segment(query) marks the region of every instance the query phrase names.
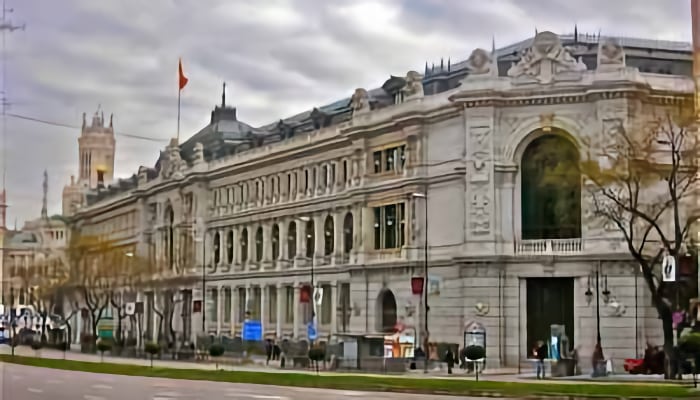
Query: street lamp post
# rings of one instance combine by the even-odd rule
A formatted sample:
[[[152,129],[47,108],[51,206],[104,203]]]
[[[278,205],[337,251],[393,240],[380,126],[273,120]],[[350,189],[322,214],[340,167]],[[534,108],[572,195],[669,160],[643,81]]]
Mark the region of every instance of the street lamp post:
[[[314,265],[313,254],[312,256],[310,268],[310,300],[312,303],[312,309],[311,324],[313,328],[314,332],[316,332],[317,324],[316,308],[315,289],[315,284],[314,282],[315,278],[314,273],[315,275]],[[303,216],[296,218],[300,221],[305,223],[305,224],[312,220],[307,216]],[[309,339],[310,345],[313,345],[314,340],[310,336]],[[309,233],[305,231],[305,240],[309,238]],[[316,232],[314,232],[314,241],[316,238]]]
[[[428,206],[427,187],[425,193],[413,193],[411,197],[418,198],[424,198],[424,210],[424,259],[423,274],[424,278],[423,287],[423,324],[424,330],[423,345],[425,354],[424,373],[427,373],[428,369],[429,349],[428,350],[429,342],[428,315],[429,310],[428,299],[428,275],[429,257],[428,234]]]

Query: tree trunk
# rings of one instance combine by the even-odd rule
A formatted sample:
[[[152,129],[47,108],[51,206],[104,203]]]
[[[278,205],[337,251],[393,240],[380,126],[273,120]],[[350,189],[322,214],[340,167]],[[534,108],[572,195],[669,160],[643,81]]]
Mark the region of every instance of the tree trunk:
[[[664,303],[657,307],[661,318],[664,341],[663,345],[665,356],[665,368],[664,379],[676,379],[678,376],[678,359],[674,344],[674,337],[672,313],[670,307]]]

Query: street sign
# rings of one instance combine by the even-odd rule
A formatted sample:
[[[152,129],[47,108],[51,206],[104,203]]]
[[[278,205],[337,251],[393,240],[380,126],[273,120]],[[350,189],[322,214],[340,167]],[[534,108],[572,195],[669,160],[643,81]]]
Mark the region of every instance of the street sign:
[[[664,282],[676,282],[676,262],[675,257],[671,255],[668,255],[663,258],[662,265],[662,274]]]
[[[318,333],[316,327],[315,321],[310,321],[307,327],[307,332],[308,338],[311,342],[312,341],[316,340],[318,337]]]
[[[245,341],[262,341],[262,326],[261,321],[257,320],[246,320],[243,325],[242,339]]]

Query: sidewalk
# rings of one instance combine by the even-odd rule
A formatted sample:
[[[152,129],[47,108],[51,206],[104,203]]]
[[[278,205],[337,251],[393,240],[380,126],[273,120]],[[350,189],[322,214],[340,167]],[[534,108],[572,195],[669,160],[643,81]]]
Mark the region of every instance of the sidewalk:
[[[626,383],[643,384],[654,384],[663,383],[663,379],[649,379],[645,376],[619,375],[592,380],[586,374],[577,377],[537,380],[534,373],[524,374],[517,374],[508,369],[495,369],[479,375],[479,380],[501,382],[521,382],[550,384],[554,383],[559,384],[599,384],[604,385]],[[334,376],[351,375],[373,377],[384,377],[416,379],[475,379],[474,374],[466,374],[463,370],[455,369],[453,375],[448,375],[445,370],[434,370],[427,373],[420,371],[411,371],[404,374],[390,374],[368,373],[349,371],[345,372],[329,371],[320,371],[318,375]],[[264,365],[264,360],[258,360],[256,364],[242,365],[233,364],[224,360],[218,364],[219,370],[253,372],[276,373],[317,374],[311,369],[281,369],[278,362],[273,362],[268,366]],[[73,351],[65,352],[65,360],[100,363],[101,361],[108,363],[145,366],[150,366],[150,360],[143,359],[105,356],[102,361],[100,355],[86,354]],[[154,366],[165,368],[215,370],[217,365],[213,362],[201,362],[166,360],[154,359]],[[42,349],[38,353],[28,347],[20,346],[15,349],[15,354],[19,356],[38,357],[53,359],[64,359],[64,353],[56,350],[48,349]],[[11,355],[10,346],[1,345],[0,354]],[[692,379],[687,382],[692,384]]]

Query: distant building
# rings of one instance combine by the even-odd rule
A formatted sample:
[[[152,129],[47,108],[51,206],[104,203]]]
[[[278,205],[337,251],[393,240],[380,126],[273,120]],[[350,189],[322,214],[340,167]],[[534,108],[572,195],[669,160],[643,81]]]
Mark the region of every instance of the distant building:
[[[114,169],[115,141],[112,115],[106,126],[103,112],[98,109],[93,116],[90,125],[87,124],[86,115],[83,115],[81,134],[78,140],[79,153],[78,178],[71,176],[70,184],[63,188],[63,215],[70,216],[84,204],[86,192],[111,184],[113,179]]]
[[[224,98],[212,112],[209,124],[183,143],[172,140],[153,167],[141,167],[136,175],[87,192],[84,206],[73,213],[73,221],[85,233],[102,234],[167,271],[157,283],[168,286],[174,297],[154,287],[135,294],[144,305],[144,334],[155,338],[160,331],[153,308],[176,307],[174,324],[178,340],[194,340],[200,333],[241,336],[244,321],[260,321],[264,336],[308,340],[307,327],[313,311],[306,287],[323,288],[317,303],[319,340],[341,333],[390,335],[399,328],[419,341],[423,339],[421,299],[411,293],[411,277],[422,276],[424,261],[429,263],[429,331],[431,341],[465,344],[466,334],[475,327],[486,329],[487,360],[490,365],[515,366],[527,359],[536,340],[548,340],[552,323],[565,325],[570,344],[579,348],[582,361],[591,354],[596,336],[595,302],[590,303],[591,275],[601,267],[610,299],[601,309],[603,345],[615,360],[639,355],[647,342],[660,343],[662,335],[651,297],[616,230],[590,219],[591,201],[578,178],[561,182],[572,209],[556,215],[551,209],[559,194],[538,189],[537,155],[554,148],[571,157],[581,158],[583,140],[604,138],[657,112],[693,103],[691,46],[685,43],[545,32],[505,48],[473,51],[468,60],[425,67],[424,75],[411,70],[404,76],[391,76],[379,89],[357,89],[351,97],[258,128],[245,124]],[[205,315],[194,308],[203,300]]]

